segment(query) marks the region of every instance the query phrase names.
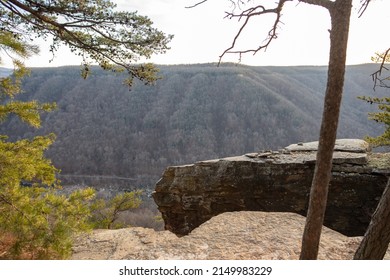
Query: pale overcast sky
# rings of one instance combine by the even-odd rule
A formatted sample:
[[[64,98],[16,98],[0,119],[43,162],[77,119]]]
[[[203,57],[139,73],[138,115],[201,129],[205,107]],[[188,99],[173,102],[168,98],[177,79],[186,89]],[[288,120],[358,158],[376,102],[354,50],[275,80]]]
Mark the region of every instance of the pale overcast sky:
[[[171,49],[165,54],[153,57],[151,61],[158,64],[182,64],[216,62],[224,50],[229,47],[241,24],[235,20],[224,19],[224,12],[231,9],[230,0],[209,0],[203,4],[191,9],[184,8],[200,1],[196,0],[114,0],[118,5],[118,9],[131,11],[138,10],[139,14],[146,15],[152,19],[158,29],[175,36],[170,45]],[[251,65],[326,65],[328,61],[330,19],[326,9],[302,3],[297,5],[298,1],[287,2],[284,10],[278,39],[273,42],[265,52],[260,52],[255,56],[248,54],[244,56],[241,63]],[[354,10],[352,15],[347,64],[357,64],[370,62],[370,57],[377,51],[383,51],[390,47],[390,38],[388,31],[390,4],[390,0],[373,0],[362,18],[358,18],[358,10],[361,0],[354,0]],[[80,65],[80,60],[62,49],[53,62],[49,63],[51,57],[48,53],[48,46],[41,45],[41,55],[29,60],[27,66],[43,66]],[[241,42],[242,47],[254,48],[266,38],[270,23],[266,17],[258,17],[247,30]],[[235,54],[224,57],[223,62],[237,62],[238,58]],[[262,4],[268,1],[273,4],[275,0],[263,0]]]

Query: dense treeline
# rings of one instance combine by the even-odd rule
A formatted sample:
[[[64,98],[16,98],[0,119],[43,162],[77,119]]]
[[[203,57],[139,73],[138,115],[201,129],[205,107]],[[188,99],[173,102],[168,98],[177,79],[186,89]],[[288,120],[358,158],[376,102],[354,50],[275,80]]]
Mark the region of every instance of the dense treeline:
[[[317,140],[322,110],[327,67],[253,67],[228,64],[217,67],[213,64],[199,65],[160,66],[162,79],[153,86],[147,86],[136,82],[131,89],[123,85],[123,76],[94,69],[93,74],[86,80],[81,79],[79,67],[43,68],[32,69],[32,73],[23,83],[24,94],[22,98],[27,100],[36,99],[42,102],[56,102],[58,107],[56,111],[44,115],[41,130],[31,129],[16,119],[11,119],[1,128],[0,132],[15,138],[28,137],[38,134],[43,135],[53,132],[57,135],[56,142],[46,154],[64,174],[117,176],[136,179],[131,184],[144,185],[153,185],[166,166],[246,153],[266,149],[277,149],[295,142]],[[369,74],[376,70],[375,65],[348,66],[339,134],[339,138],[362,138],[366,135],[378,135],[382,129],[367,120],[367,114],[372,108],[356,98],[360,95],[369,95],[372,91]],[[376,96],[382,94],[377,89]]]

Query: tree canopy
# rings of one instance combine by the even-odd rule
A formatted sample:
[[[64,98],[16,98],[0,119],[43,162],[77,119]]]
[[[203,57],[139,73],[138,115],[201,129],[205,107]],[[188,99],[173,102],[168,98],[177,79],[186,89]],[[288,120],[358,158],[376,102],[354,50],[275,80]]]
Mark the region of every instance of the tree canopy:
[[[61,44],[68,46],[74,53],[82,57],[84,65],[83,74],[86,78],[89,71],[89,64],[96,61],[103,69],[118,71],[127,70],[129,77],[126,82],[131,85],[134,77],[148,83],[156,80],[157,69],[150,64],[134,65],[141,57],[149,58],[154,54],[163,53],[169,49],[168,44],[173,36],[165,34],[154,27],[152,22],[148,17],[139,15],[135,12],[116,11],[116,4],[106,0],[0,0],[0,30],[15,38],[23,45],[39,37],[52,41],[50,48],[53,55]]]

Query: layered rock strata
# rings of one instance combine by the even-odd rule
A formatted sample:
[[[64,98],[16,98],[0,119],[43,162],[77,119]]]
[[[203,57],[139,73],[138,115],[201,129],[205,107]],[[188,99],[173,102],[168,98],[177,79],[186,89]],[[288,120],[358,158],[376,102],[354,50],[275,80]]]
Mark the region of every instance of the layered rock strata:
[[[307,210],[309,195],[316,159],[317,142],[293,144],[279,151],[263,151],[235,157],[203,161],[188,165],[168,167],[157,184],[153,196],[165,222],[165,228],[179,236],[186,235],[194,229],[211,218],[223,212],[242,211],[289,212],[305,215]],[[371,153],[368,144],[361,140],[342,139],[337,141],[334,153],[332,176],[329,189],[328,202],[324,225],[347,236],[359,236],[363,235],[385,187],[390,171],[390,154],[381,154]]]

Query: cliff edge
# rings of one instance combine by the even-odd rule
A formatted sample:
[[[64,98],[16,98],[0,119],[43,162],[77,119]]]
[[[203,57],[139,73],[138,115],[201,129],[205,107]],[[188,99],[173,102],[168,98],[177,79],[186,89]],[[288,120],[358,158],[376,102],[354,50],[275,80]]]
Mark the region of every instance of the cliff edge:
[[[307,210],[311,183],[315,165],[318,142],[293,144],[278,151],[261,151],[240,156],[198,162],[188,165],[168,167],[157,184],[153,196],[165,222],[165,228],[179,236],[185,235],[213,217],[225,212],[241,211],[288,212],[305,215]],[[390,171],[390,154],[372,153],[369,146],[365,141],[357,139],[339,139],[336,143],[333,156],[333,166],[324,225],[347,236],[359,236],[363,235],[385,187]]]

